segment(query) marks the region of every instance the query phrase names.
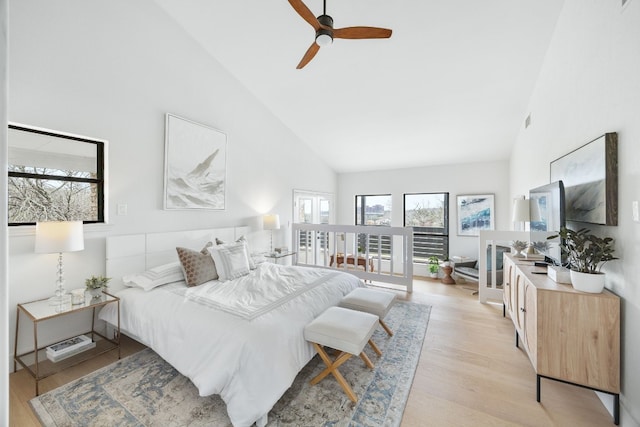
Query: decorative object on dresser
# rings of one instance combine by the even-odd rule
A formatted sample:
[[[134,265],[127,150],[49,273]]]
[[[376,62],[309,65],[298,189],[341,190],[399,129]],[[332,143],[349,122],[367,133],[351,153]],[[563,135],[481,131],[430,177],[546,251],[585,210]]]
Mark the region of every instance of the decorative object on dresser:
[[[35,253],[58,253],[57,276],[55,294],[50,300],[52,305],[63,305],[70,296],[66,294],[64,286],[64,274],[62,256],[63,252],[67,252],[80,251],[84,249],[83,229],[83,225],[82,221],[53,221],[49,222],[40,222],[36,223]]]
[[[481,230],[494,230],[494,194],[487,194],[485,195],[457,195],[458,235],[465,236],[478,236]]]
[[[503,300],[505,310],[510,316],[515,327],[516,347],[521,343],[537,375],[537,402],[541,401],[541,379],[545,378],[559,381],[610,394],[614,399],[613,412],[614,423],[619,424],[620,362],[620,298],[608,290],[598,294],[582,293],[568,285],[556,283],[544,274],[534,274],[539,268],[526,261],[505,253],[504,263],[505,277]]]
[[[602,266],[605,262],[616,259],[613,255],[614,250],[613,245],[613,239],[609,237],[601,238],[590,233],[589,229],[583,228],[577,231],[562,227],[558,234],[561,238],[560,246],[567,255],[567,260],[570,270],[571,282],[576,289],[584,292],[599,293],[604,289],[605,279],[605,275],[601,271]],[[550,238],[554,238],[558,236],[550,236]]]
[[[524,255],[524,251],[529,247],[528,242],[525,241],[515,240],[510,243],[510,245],[513,249],[515,251],[514,256],[519,257],[523,257]]]
[[[165,192],[164,209],[204,209],[225,210],[226,176],[226,134],[214,128],[167,113],[165,127]]]
[[[605,225],[618,225],[618,175],[617,132],[605,134],[567,154],[551,162],[550,167],[551,181],[562,180],[565,186],[566,202],[566,220],[584,222]]]

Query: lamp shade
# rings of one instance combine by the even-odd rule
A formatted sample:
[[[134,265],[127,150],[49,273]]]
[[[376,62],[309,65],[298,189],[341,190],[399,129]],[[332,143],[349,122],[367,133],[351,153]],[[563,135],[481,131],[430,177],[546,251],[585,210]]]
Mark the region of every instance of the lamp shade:
[[[280,229],[280,222],[279,215],[277,214],[268,214],[263,216],[263,226],[264,230],[275,230]]]
[[[515,199],[513,206],[513,211],[512,222],[527,222],[530,220],[530,216],[529,199]]]
[[[529,221],[532,222],[538,222],[542,221],[542,217],[539,203],[539,199],[531,199],[530,204],[530,208]]]
[[[83,225],[82,221],[53,221],[49,222],[37,222],[36,227],[35,253],[57,253],[79,251],[84,249]]]

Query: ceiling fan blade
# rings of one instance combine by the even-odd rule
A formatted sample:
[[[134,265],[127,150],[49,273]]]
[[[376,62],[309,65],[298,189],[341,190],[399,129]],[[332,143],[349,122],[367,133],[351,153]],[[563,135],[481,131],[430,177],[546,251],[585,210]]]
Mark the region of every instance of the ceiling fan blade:
[[[301,69],[311,61],[320,49],[320,46],[314,42],[309,48],[296,68]]]
[[[359,27],[350,27],[335,29],[333,31],[333,38],[352,39],[361,39],[384,38],[388,38],[392,35],[392,30],[383,28],[371,27],[357,26]]]
[[[288,0],[291,5],[298,14],[313,27],[316,31],[320,29],[321,25],[315,16],[305,4],[300,0]]]

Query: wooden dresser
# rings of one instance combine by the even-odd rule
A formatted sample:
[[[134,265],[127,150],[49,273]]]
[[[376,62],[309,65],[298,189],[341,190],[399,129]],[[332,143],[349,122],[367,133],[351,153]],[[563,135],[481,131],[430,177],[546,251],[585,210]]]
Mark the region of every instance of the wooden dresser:
[[[620,362],[620,298],[608,290],[598,295],[577,291],[570,285],[557,283],[544,274],[537,274],[533,271],[546,271],[542,268],[533,266],[533,262],[517,258],[509,254],[504,254],[504,309],[510,316],[515,326],[517,347],[521,341],[537,375],[537,400],[540,401],[540,378],[553,379],[614,395],[614,423],[619,424]]]

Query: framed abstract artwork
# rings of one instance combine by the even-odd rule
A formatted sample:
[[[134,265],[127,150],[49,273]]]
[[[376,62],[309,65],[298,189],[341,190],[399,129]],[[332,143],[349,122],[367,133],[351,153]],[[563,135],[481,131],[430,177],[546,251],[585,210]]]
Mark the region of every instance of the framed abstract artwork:
[[[226,198],[226,134],[216,129],[167,113],[165,124],[165,186],[164,209],[201,209],[224,210]]]
[[[457,195],[457,209],[458,229],[457,234],[461,236],[478,236],[481,230],[492,230],[495,228],[494,209],[494,194],[486,194],[482,195]]]
[[[565,214],[566,220],[605,225],[617,225],[618,209],[618,179],[617,133],[606,133],[581,147],[555,160],[550,163],[550,178],[552,182],[560,180],[563,182],[565,191]]]

